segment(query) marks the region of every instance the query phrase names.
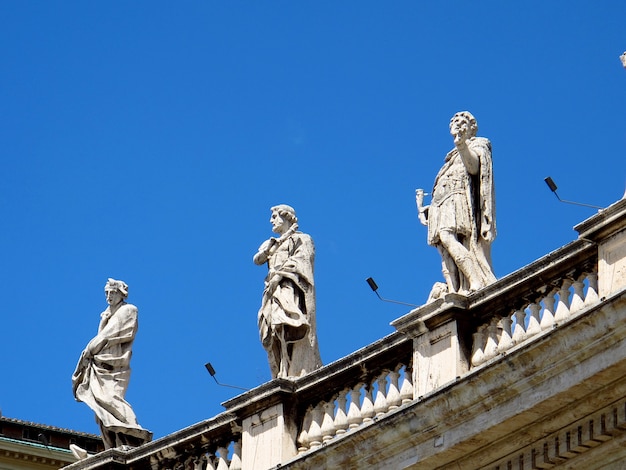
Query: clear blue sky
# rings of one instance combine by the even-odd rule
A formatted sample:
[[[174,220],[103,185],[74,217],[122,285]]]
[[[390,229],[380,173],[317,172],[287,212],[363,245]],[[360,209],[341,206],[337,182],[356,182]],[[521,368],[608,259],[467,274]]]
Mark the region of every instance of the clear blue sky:
[[[271,233],[269,206],[284,202],[296,208],[302,230],[313,236],[317,249],[318,336],[323,360],[327,364],[394,331],[388,323],[408,312],[404,307],[380,302],[364,282],[369,275],[375,278],[384,297],[422,304],[434,282],[441,280],[440,261],[416,215],[414,189],[430,187],[452,142],[447,125],[454,112],[468,109],[479,119],[479,134],[492,140],[497,201],[498,236],[493,246],[494,269],[500,278],[576,238],[572,226],[594,214],[594,210],[560,204],[542,180],[549,175],[558,183],[560,197],[605,206],[623,197],[626,180],[626,73],[618,58],[626,48],[626,1],[431,2],[318,1],[314,2],[156,1],[109,2],[4,0],[0,2],[0,151],[2,155],[0,193],[0,281],[4,294],[0,309],[0,405],[3,415],[97,434],[92,411],[72,398],[70,377],[82,349],[96,332],[100,313],[106,306],[102,287],[110,276],[130,284],[129,301],[140,308],[140,329],[134,346],[133,373],[127,397],[142,424],[159,437],[222,412],[220,403],[238,393],[215,384],[202,365],[211,360],[221,382],[252,388],[270,379],[266,355],[259,342],[256,320],[266,268],[252,264],[253,253]]]

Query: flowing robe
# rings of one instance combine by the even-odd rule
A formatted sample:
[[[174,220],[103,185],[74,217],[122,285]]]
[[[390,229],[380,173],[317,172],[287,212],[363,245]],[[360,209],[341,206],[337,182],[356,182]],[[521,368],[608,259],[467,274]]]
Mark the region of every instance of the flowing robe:
[[[296,377],[321,367],[321,361],[317,342],[315,318],[315,294],[313,274],[314,264],[314,245],[310,236],[296,231],[275,245],[270,251],[267,261],[269,270],[266,279],[261,308],[258,313],[258,323],[261,341],[268,354],[269,363],[273,378],[280,377]],[[269,241],[260,247],[260,251],[264,249]]]
[[[492,169],[491,145],[488,139],[480,137],[472,137],[469,142],[468,147],[476,153],[479,159],[479,171],[477,175],[471,175],[467,170],[457,149],[454,149],[447,154],[444,164],[437,176],[434,184],[432,201],[428,211],[428,244],[441,249],[440,232],[444,229],[456,234],[469,251],[472,261],[477,268],[477,273],[483,286],[496,281],[491,266],[490,244],[496,236],[494,187]]]
[[[137,309],[134,305],[123,303],[112,315],[109,307],[102,313],[97,336],[92,339],[82,353],[72,378],[74,395],[77,401],[85,402],[96,414],[96,420],[100,426],[106,448],[122,445],[138,445],[151,440],[151,433],[140,426],[130,405],[125,399],[125,395],[130,377],[130,363],[132,352],[132,344],[138,327]]]

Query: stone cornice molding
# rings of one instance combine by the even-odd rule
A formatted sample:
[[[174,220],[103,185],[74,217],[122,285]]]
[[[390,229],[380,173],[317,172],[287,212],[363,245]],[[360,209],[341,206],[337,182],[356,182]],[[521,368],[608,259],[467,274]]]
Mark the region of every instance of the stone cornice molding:
[[[579,234],[579,239],[587,239],[596,242],[608,237],[620,230],[626,227],[626,199],[621,199],[605,209],[601,210],[597,214],[578,224],[574,228]]]
[[[47,447],[41,444],[22,441],[4,437],[0,437],[0,460],[8,459],[9,460],[26,461],[43,465],[49,467],[57,467],[69,464],[76,460],[69,450],[52,447]]]

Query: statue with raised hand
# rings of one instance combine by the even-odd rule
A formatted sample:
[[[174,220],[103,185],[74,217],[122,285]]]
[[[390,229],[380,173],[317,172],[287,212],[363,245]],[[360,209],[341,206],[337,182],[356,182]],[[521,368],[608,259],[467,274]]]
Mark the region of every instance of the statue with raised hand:
[[[496,281],[491,264],[490,247],[496,235],[495,216],[495,201],[492,168],[491,144],[488,139],[476,136],[478,127],[476,120],[471,113],[465,111],[454,114],[450,122],[450,130],[455,146],[446,156],[444,163],[435,180],[430,206],[424,206],[424,190],[416,189],[416,199],[419,221],[428,227],[428,244],[437,247],[442,257],[442,270],[448,292],[468,295]]]

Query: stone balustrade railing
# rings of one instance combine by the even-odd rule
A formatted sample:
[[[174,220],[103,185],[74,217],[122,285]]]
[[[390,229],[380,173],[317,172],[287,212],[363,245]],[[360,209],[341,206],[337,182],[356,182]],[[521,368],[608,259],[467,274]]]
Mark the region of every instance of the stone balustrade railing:
[[[404,362],[393,363],[392,368],[382,370],[378,373],[362,374],[354,385],[341,387],[328,398],[308,405],[303,416],[301,428],[298,438],[298,452],[303,453],[311,449],[315,449],[334,438],[359,428],[370,423],[403,404],[413,400],[412,372],[410,365],[410,356],[406,356]]]
[[[394,333],[370,345],[303,377],[293,381],[285,380],[276,380],[272,382],[289,389],[290,394],[283,397],[283,403],[294,402],[287,406],[293,410],[295,455],[314,450],[331,440],[374,422],[384,415],[413,400],[414,393],[412,382],[412,343],[410,338],[398,333]],[[224,404],[229,408],[245,406],[247,393]]]
[[[138,448],[148,452],[135,456],[135,460],[142,460],[148,457],[151,470],[241,470],[242,466],[241,454],[242,452],[241,427],[236,418],[227,416],[223,422],[204,422],[186,430],[195,429],[186,436],[181,436],[169,445],[163,447],[163,443],[155,440],[158,450],[152,453],[146,446]]]
[[[557,327],[600,300],[598,292],[598,248],[593,241],[579,239],[555,251],[468,297],[452,294],[416,309],[393,323],[397,330],[414,338],[414,397],[418,398],[439,388],[457,379],[472,369],[505,354],[513,348]]]
[[[208,449],[200,455],[188,456],[185,461],[173,460],[177,463],[171,470],[178,469],[209,470],[241,470],[242,466],[241,455],[241,439],[232,442],[232,451],[229,449],[230,445],[223,444],[215,447],[215,449]],[[167,468],[160,465],[160,461],[157,457],[154,461],[153,469],[158,468],[158,469]]]
[[[489,364],[496,365],[498,360],[525,348],[541,345],[540,341],[560,332],[569,324],[626,285],[626,199],[575,228],[581,233],[578,239],[509,275],[468,297],[452,294],[416,309],[391,324],[397,331],[364,348],[297,379],[276,379],[223,403],[227,411],[213,418],[132,450],[110,449],[68,468],[101,470],[124,466],[137,470],[263,470],[271,468],[297,466],[298,460],[314,458],[317,450],[328,449],[333,442],[339,445],[352,435],[367,433],[381,420],[392,420],[410,407],[419,407],[422,400],[445,393],[445,388],[473,374],[487,373]],[[435,436],[435,447],[441,441]]]
[[[598,291],[597,259],[593,257],[584,262],[583,267],[558,274],[543,285],[532,290],[532,293],[514,301],[510,306],[497,311],[493,311],[490,319],[478,327],[472,337],[471,367],[478,366],[545,331],[556,327],[574,316],[586,307],[596,304],[599,300]],[[546,281],[539,272],[536,276]]]
[[[211,419],[196,424],[157,440],[151,442],[140,447],[129,450],[117,448],[110,449],[73,464],[65,468],[69,470],[75,468],[83,470],[90,469],[104,469],[117,468],[124,465],[128,468],[150,470],[242,470],[242,446],[241,421],[235,415],[225,412]]]

